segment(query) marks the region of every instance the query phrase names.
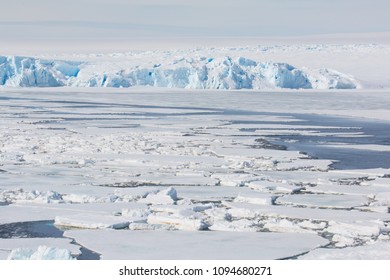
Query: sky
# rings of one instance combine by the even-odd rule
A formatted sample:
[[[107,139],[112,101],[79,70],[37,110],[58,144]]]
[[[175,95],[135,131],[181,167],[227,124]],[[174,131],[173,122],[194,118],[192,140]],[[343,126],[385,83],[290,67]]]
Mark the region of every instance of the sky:
[[[13,41],[19,42],[40,41],[49,40],[54,41],[117,40],[144,38],[188,38],[209,37],[213,38],[226,37],[265,37],[302,36],[324,34],[349,33],[390,32],[390,1],[386,0],[198,0],[194,1],[176,0],[64,0],[60,1],[52,0],[0,0],[0,7],[2,11],[0,19],[0,45]]]

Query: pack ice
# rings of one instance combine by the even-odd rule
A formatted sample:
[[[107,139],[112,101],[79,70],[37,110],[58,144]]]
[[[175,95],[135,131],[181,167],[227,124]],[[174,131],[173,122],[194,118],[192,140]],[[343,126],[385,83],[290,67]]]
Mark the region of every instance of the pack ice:
[[[275,91],[240,92],[175,90],[98,88],[87,90],[83,88],[31,88],[13,89],[1,87],[0,103],[0,259],[275,259],[390,259],[390,194],[389,125],[390,112],[388,91],[318,91],[314,94],[298,91],[293,94]],[[106,57],[109,63],[103,66],[95,62],[70,62],[21,59],[31,76],[23,81],[35,83],[38,73],[46,73],[40,83],[57,81],[61,74],[74,83],[107,66],[106,74],[130,64],[119,57],[116,64]],[[247,68],[259,66],[246,61]],[[312,150],[326,153],[317,157]],[[187,65],[187,61],[181,60],[176,65]]]
[[[98,60],[81,62],[77,61],[50,60],[37,58],[16,56],[0,56],[0,85],[11,87],[55,87],[64,86],[87,87],[118,87],[147,86],[169,88],[212,89],[272,89],[276,88],[297,89],[353,89],[358,87],[358,83],[352,76],[329,69],[299,69],[287,63],[261,62],[242,57],[221,56],[216,58],[206,57],[191,57],[175,59],[172,54],[163,63],[142,61],[138,64],[131,61],[131,56],[128,63],[118,63],[114,60]]]

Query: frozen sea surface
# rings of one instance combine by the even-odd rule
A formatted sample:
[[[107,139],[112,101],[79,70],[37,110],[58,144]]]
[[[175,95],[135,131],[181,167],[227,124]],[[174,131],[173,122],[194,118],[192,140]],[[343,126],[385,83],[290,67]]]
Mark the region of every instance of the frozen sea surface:
[[[147,89],[119,90],[41,89],[1,90],[0,106],[0,250],[2,259],[12,256],[25,257],[23,251],[33,256],[60,256],[63,251],[77,257],[112,259],[140,258],[179,259],[246,259],[333,258],[364,258],[390,258],[388,254],[376,251],[389,241],[390,176],[389,147],[390,96],[388,92],[347,91],[343,92],[258,92],[168,91]],[[59,230],[41,221],[54,221]],[[167,242],[155,242],[162,237]],[[257,240],[268,240],[265,245]],[[209,255],[210,247],[215,254]]]

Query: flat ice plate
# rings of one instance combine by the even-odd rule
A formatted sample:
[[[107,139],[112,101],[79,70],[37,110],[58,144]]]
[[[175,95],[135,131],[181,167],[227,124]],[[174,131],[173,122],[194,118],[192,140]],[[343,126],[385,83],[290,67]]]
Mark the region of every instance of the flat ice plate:
[[[102,259],[120,260],[123,259],[134,259],[143,260],[152,259],[157,260],[182,259],[186,260],[195,259],[207,260],[214,259],[234,260],[235,259],[278,259],[285,258],[301,254],[327,244],[327,240],[315,234],[275,233],[271,233],[255,232],[251,233],[233,232],[214,232],[210,231],[198,232],[174,231],[154,231],[102,230],[71,230],[65,232],[65,236],[73,238],[80,244],[102,255]]]

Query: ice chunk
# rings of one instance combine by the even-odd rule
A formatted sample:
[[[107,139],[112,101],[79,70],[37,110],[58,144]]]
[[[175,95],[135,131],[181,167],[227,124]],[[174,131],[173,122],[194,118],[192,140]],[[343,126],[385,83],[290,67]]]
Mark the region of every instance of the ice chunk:
[[[175,215],[155,214],[149,215],[147,222],[150,224],[159,224],[170,225],[178,229],[187,230],[204,230],[208,228],[208,224],[204,220],[202,216],[194,212],[188,211],[186,212],[181,212]]]
[[[64,202],[62,198],[62,195],[55,191],[40,191],[36,190],[30,191],[25,191],[22,189],[17,190],[0,191],[0,201],[2,200],[9,203],[23,203],[27,202],[40,203],[60,203]]]
[[[135,218],[147,218],[147,216],[152,212],[148,209],[138,208],[128,209],[130,208],[125,208],[124,210],[123,208],[121,215],[124,217]]]
[[[197,204],[185,205],[187,204],[181,205],[151,205],[150,209],[155,212],[164,212],[168,213],[175,214],[185,211],[201,212],[211,208],[215,205],[212,203],[209,203],[205,204]]]
[[[175,189],[171,187],[164,190],[162,190],[155,194],[151,193],[144,198],[139,200],[137,201],[143,203],[148,204],[174,204],[177,200],[177,193]]]
[[[311,159],[301,160],[303,159],[295,161],[287,162],[282,162],[277,164],[277,169],[280,170],[292,171],[295,170],[312,170],[325,171],[329,170],[329,167],[333,162],[329,160],[320,160],[316,159],[316,160]]]
[[[204,213],[208,216],[208,219],[212,222],[210,223],[214,223],[218,221],[229,221],[231,220],[231,216],[225,208],[214,208],[206,210],[205,211]]]
[[[361,223],[363,222],[357,223],[359,222],[352,223],[346,224],[348,223],[343,223],[335,222],[331,221],[326,229],[326,231],[334,234],[338,234],[343,236],[354,237],[352,238],[359,237],[377,237],[380,233],[380,224],[376,223],[368,222]]]
[[[211,176],[211,178],[214,178],[218,180],[220,185],[222,186],[237,187],[241,187],[248,183],[257,179],[255,176],[244,174],[222,174],[216,173]]]
[[[312,233],[316,234],[316,232],[309,229],[301,228],[298,224],[286,219],[270,219],[265,222],[263,226],[266,229],[272,232],[286,232],[307,233]]]
[[[70,250],[44,246],[40,246],[35,250],[28,248],[20,248],[12,250],[7,259],[10,260],[73,260],[75,259],[71,254]]]
[[[68,227],[82,228],[95,229],[108,229],[106,228],[119,229],[126,228],[130,223],[129,221],[123,218],[114,216],[102,215],[83,213],[71,215],[66,216],[64,215],[55,217],[55,225],[59,226]]]
[[[284,182],[274,182],[262,180],[260,181],[255,181],[248,183],[248,187],[252,189],[264,192],[269,192],[277,194],[280,193],[297,193],[305,189],[305,187],[294,185],[289,184]]]
[[[213,223],[209,228],[210,230],[215,231],[227,231],[248,232],[255,232],[259,230],[256,223],[252,220],[244,219],[239,219],[241,220],[229,221],[224,221],[220,220]]]

